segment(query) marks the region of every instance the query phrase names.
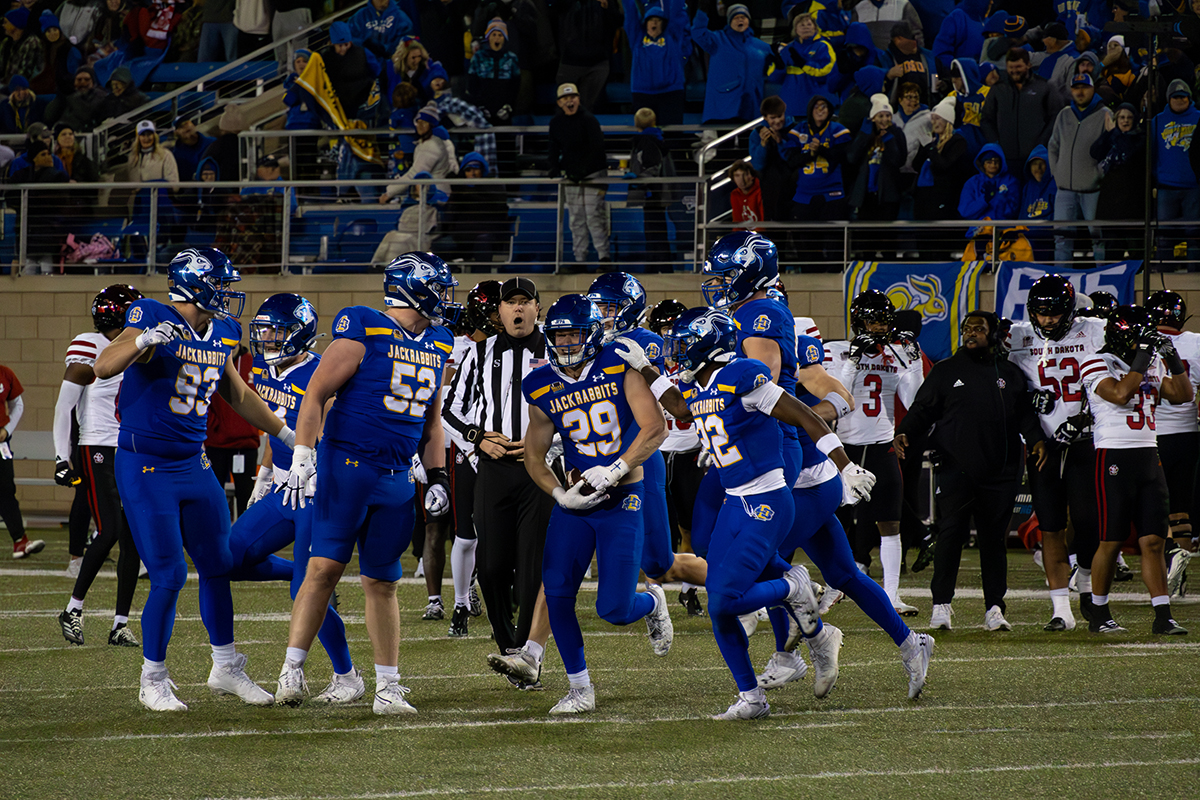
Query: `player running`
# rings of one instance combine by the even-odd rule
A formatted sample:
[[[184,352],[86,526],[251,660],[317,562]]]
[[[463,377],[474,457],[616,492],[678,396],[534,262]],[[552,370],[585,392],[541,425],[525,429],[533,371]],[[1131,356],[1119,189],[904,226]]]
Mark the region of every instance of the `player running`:
[[[308,689],[303,668],[312,642],[324,622],[332,593],[357,545],[368,629],[374,652],[376,682],[373,712],[381,715],[416,714],[398,677],[399,623],[395,584],[401,576],[400,557],[409,543],[415,519],[414,488],[409,476],[413,456],[419,452],[430,482],[423,501],[429,514],[438,515],[449,510],[440,393],[443,369],[452,351],[453,334],[440,324],[447,296],[457,284],[445,262],[431,253],[410,252],[394,260],[384,271],[384,311],[354,305],[340,311],[333,325],[334,338],[311,377],[298,415],[296,442],[283,496],[285,504],[305,506],[308,483],[318,471],[309,566],[294,603],[286,657],[278,680],[277,703],[300,705]],[[326,403],[337,395],[326,417],[321,447],[313,454]]]
[[[643,548],[645,491],[642,463],[656,451],[667,435],[663,417],[645,380],[628,369],[615,347],[604,345],[604,326],[599,309],[583,295],[567,294],[555,302],[548,311],[544,329],[550,363],[531,372],[522,380],[522,390],[529,404],[529,423],[525,435],[526,470],[539,487],[556,499],[543,555],[543,583],[551,628],[571,685],[568,694],[550,710],[550,714],[576,714],[595,710],[595,697],[584,655],[583,637],[575,611],[577,593],[594,554],[598,560],[599,584],[596,606],[599,616],[614,625],[626,625],[645,617],[654,653],[665,657],[674,637],[665,594],[660,585],[649,585],[646,593],[636,591]],[[561,434],[568,474],[581,473],[579,480],[565,489],[544,462],[556,432]]]
[[[117,406],[121,421],[116,456],[116,480],[137,549],[148,570],[152,587],[141,616],[144,659],[138,700],[153,711],[182,711],[188,708],[175,695],[164,659],[175,619],[176,602],[187,577],[186,549],[200,576],[199,603],[214,655],[207,686],[218,694],[234,694],[251,705],[271,705],[273,696],[253,682],[245,673],[246,656],[234,650],[232,599],[227,582],[211,580],[231,570],[229,511],[224,489],[216,479],[203,449],[209,401],[217,389],[245,421],[289,444],[295,436],[241,378],[229,357],[240,341],[244,293],[229,289],[240,277],[226,256],[215,248],[182,250],[171,262],[168,271],[168,304],[141,298],[128,307],[125,330],[98,355],[92,371],[101,381],[125,373]]]

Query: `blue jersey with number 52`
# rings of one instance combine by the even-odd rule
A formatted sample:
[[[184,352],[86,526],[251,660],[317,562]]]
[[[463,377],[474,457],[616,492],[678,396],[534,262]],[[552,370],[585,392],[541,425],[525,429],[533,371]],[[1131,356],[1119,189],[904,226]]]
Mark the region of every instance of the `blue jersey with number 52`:
[[[586,365],[578,378],[572,379],[548,364],[529,373],[522,381],[522,390],[527,401],[541,410],[550,418],[561,435],[567,465],[582,472],[594,466],[607,466],[615,462],[636,435],[633,414],[624,395],[626,364],[616,353],[614,345],[605,345],[595,359]]]
[[[680,389],[687,403],[705,447],[712,456],[723,488],[731,489],[744,485],[774,470],[783,470],[783,434],[776,420],[754,408],[747,409],[743,398],[771,381],[771,374],[766,365],[755,359],[737,358],[720,367],[711,377],[707,388],[696,384],[681,384]]]
[[[385,469],[407,469],[420,441],[428,411],[440,388],[444,366],[453,349],[453,333],[446,327],[430,326],[414,337],[384,312],[361,306],[352,306],[342,310],[333,323],[333,337],[351,339],[363,343],[366,351],[356,373],[341,387],[327,416],[322,440],[359,456],[369,464]]]
[[[125,372],[118,400],[118,414],[120,421],[119,447],[129,451],[172,458],[183,458],[200,452],[207,435],[207,412],[211,398],[222,376],[226,360],[241,339],[241,324],[235,319],[211,319],[202,337],[196,333],[174,306],[150,299],[141,299],[130,305],[126,319],[127,327],[145,330],[164,322],[171,322],[184,328],[184,337],[154,348],[147,362],[135,361]]]

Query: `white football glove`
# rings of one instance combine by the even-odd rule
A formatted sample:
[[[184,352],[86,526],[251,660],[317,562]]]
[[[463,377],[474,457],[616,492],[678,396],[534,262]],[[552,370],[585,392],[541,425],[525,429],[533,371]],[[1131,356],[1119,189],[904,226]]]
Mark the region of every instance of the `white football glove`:
[[[596,492],[590,495],[583,495],[582,490],[585,482],[581,481],[568,489],[557,487],[553,490],[552,495],[557,503],[565,509],[574,510],[584,510],[594,507],[608,498],[608,494],[601,492]]]
[[[315,456],[311,447],[299,445],[294,448],[292,462],[283,491],[283,504],[293,509],[305,507],[308,494],[308,487],[316,472]]]
[[[136,337],[135,342],[140,350],[144,350],[167,343],[185,336],[184,328],[174,323],[164,321],[153,327],[145,330]]]
[[[697,456],[697,466],[702,470],[707,470],[712,463],[712,455],[707,449],[702,446]]]
[[[252,505],[260,500],[273,489],[273,468],[265,465],[260,465],[256,476],[253,490],[248,502],[247,506]]]
[[[634,370],[640,371],[644,368],[652,365],[647,357],[643,348],[635,341],[627,337],[619,337],[615,340],[615,344],[622,345],[614,351]]]
[[[424,467],[418,454],[414,454],[411,463],[411,474],[415,482],[424,485],[428,485],[428,478]]]
[[[876,475],[851,462],[841,471],[843,486],[843,505],[854,505],[863,500],[870,501],[871,491],[876,481]]]
[[[630,472],[630,467],[620,458],[608,466],[595,466],[590,468],[582,474],[583,481],[590,485],[600,493],[608,488],[617,484]]]
[[[441,516],[447,513],[450,507],[450,501],[449,494],[445,486],[436,483],[428,486],[426,491],[424,501],[425,509],[429,515],[434,517]]]

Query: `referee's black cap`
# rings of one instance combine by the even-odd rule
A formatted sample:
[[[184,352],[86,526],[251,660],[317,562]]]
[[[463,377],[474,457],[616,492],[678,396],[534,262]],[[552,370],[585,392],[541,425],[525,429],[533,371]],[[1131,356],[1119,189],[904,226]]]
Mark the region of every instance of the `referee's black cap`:
[[[513,277],[504,282],[501,288],[500,297],[501,301],[507,300],[514,295],[524,295],[536,301],[540,302],[540,298],[535,284],[532,279],[524,277]]]

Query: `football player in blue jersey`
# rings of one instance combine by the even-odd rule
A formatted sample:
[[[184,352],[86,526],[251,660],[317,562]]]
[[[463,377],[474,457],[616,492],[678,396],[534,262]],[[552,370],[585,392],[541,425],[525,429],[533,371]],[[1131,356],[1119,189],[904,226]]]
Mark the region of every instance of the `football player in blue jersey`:
[[[641,567],[648,579],[660,583],[683,581],[699,586],[704,586],[707,567],[705,560],[691,553],[675,554],[672,549],[670,523],[666,494],[666,464],[663,453],[656,451],[642,464],[645,489],[644,512],[645,529]],[[602,274],[591,284],[587,296],[599,309],[605,326],[605,343],[620,337],[627,337],[637,342],[660,373],[665,373],[662,337],[640,326],[647,314],[645,290],[636,278],[624,272]],[[628,435],[636,436],[636,428]]]
[[[398,257],[384,271],[385,312],[358,305],[341,310],[333,324],[333,339],[308,383],[298,415],[296,442],[283,496],[285,504],[304,506],[309,481],[317,472],[309,566],[294,603],[286,657],[278,681],[277,702],[298,706],[308,689],[303,668],[310,646],[326,618],[330,597],[357,545],[366,607],[367,630],[373,645],[376,681],[373,709],[376,714],[416,714],[398,677],[399,621],[395,584],[401,576],[400,557],[409,543],[415,518],[414,487],[410,474],[413,456],[419,453],[427,475],[424,507],[434,517],[450,509],[441,413],[442,374],[453,348],[453,333],[441,324],[455,280],[445,262],[431,253],[412,252]],[[313,453],[326,403],[337,395],[326,416],[320,449]]]
[[[600,617],[615,625],[626,625],[645,617],[655,655],[666,656],[674,636],[663,587],[652,584],[644,594],[636,591],[643,547],[645,494],[642,465],[667,437],[664,419],[645,380],[626,365],[613,346],[604,345],[603,321],[597,307],[583,295],[565,294],[548,310],[544,329],[550,363],[525,376],[521,388],[529,404],[525,466],[535,483],[558,502],[551,517],[543,558],[543,583],[552,631],[570,683],[569,693],[549,711],[553,714],[574,714],[595,710],[595,697],[584,655],[583,637],[575,611],[577,593],[594,554],[598,558],[599,583],[596,607]],[[564,488],[544,461],[556,432],[561,434],[570,487]]]
[[[138,700],[154,711],[183,711],[188,707],[176,698],[164,661],[174,622],[177,597],[187,577],[186,549],[200,576],[199,599],[202,618],[209,634],[214,664],[207,683],[215,693],[236,695],[250,704],[270,705],[274,698],[245,675],[246,657],[234,650],[232,600],[227,580],[216,580],[232,569],[229,512],[225,494],[203,452],[208,405],[217,390],[246,421],[291,445],[295,435],[241,379],[229,356],[241,339],[240,316],[246,296],[229,288],[241,277],[224,254],[212,248],[182,250],[169,264],[167,304],[144,298],[128,307],[125,330],[98,356],[93,372],[102,379],[125,373],[117,407],[121,421],[115,465],[118,487],[137,548],[149,572],[151,590],[141,615],[144,661]]]

